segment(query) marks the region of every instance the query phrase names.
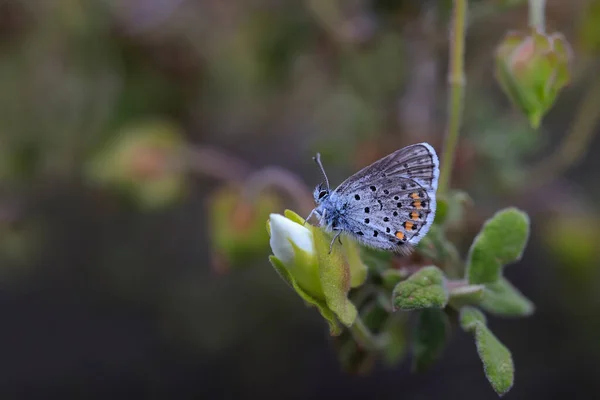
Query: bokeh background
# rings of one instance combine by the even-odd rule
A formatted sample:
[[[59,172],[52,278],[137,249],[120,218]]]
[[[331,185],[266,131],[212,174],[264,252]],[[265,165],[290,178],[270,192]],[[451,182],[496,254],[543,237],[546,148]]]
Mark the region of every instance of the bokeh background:
[[[404,145],[428,140],[440,153],[446,124],[449,1],[365,0],[0,0],[0,394],[7,399],[60,398],[310,398],[497,399],[487,382],[470,335],[457,330],[438,364],[425,374],[411,374],[409,359],[396,367],[377,366],[369,376],[350,375],[341,370],[323,319],[282,282],[266,259],[270,251],[265,226],[268,214],[290,208],[304,215],[311,206],[305,192],[321,180],[311,158],[318,150],[334,185],[363,166]],[[527,28],[526,1],[475,0],[470,2],[466,60],[467,85],[464,122],[452,185],[473,197],[466,229],[455,241],[464,251],[485,219],[499,208],[514,205],[525,209],[532,218],[532,236],[522,261],[506,269],[507,277],[538,306],[533,317],[513,320],[489,318],[494,333],[512,350],[516,368],[515,386],[506,399],[592,398],[600,389],[600,212],[597,205],[600,198],[600,141],[593,136],[600,130],[600,5],[598,1],[547,1],[547,31],[562,31],[574,49],[572,80],[536,131],[510,103],[493,77],[494,50],[508,30]]]

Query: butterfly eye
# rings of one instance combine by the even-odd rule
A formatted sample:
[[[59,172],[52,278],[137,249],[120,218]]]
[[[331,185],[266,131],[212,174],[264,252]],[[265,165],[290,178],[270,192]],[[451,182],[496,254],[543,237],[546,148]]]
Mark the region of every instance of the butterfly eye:
[[[327,193],[328,192],[324,190],[320,192],[318,196],[318,199],[322,199]]]

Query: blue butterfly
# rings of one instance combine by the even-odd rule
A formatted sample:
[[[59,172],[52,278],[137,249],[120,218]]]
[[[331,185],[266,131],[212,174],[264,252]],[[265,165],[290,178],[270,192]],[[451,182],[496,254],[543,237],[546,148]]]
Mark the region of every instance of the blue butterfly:
[[[321,170],[325,181],[314,189],[314,198],[316,206],[311,212],[307,220],[315,213],[318,217],[320,226],[327,231],[335,233],[329,251],[341,233],[347,234],[358,242],[370,247],[406,255],[410,253],[415,245],[426,235],[434,220],[436,208],[436,193],[439,175],[439,160],[433,147],[426,143],[419,143],[402,148],[364,168],[347,179],[332,191],[320,158],[320,153],[313,158]]]

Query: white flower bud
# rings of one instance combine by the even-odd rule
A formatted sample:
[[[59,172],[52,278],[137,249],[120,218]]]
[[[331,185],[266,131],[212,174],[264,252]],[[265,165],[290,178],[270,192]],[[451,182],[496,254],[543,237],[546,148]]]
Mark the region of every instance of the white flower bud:
[[[293,248],[290,241],[294,243],[296,246],[310,255],[314,255],[315,251],[313,241],[313,236],[311,231],[303,226],[279,214],[270,214],[270,221],[269,219],[271,234],[270,243],[273,253],[282,263],[288,267],[293,267],[295,260]]]

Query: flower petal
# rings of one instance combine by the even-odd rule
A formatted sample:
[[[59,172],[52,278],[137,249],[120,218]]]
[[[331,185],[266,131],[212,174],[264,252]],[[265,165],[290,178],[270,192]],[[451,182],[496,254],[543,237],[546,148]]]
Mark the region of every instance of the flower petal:
[[[274,254],[280,261],[286,265],[291,265],[294,261],[294,249],[290,242],[292,242],[300,249],[312,255],[314,252],[313,240],[311,231],[299,224],[294,222],[279,214],[270,214],[270,229],[271,233],[270,244]]]

